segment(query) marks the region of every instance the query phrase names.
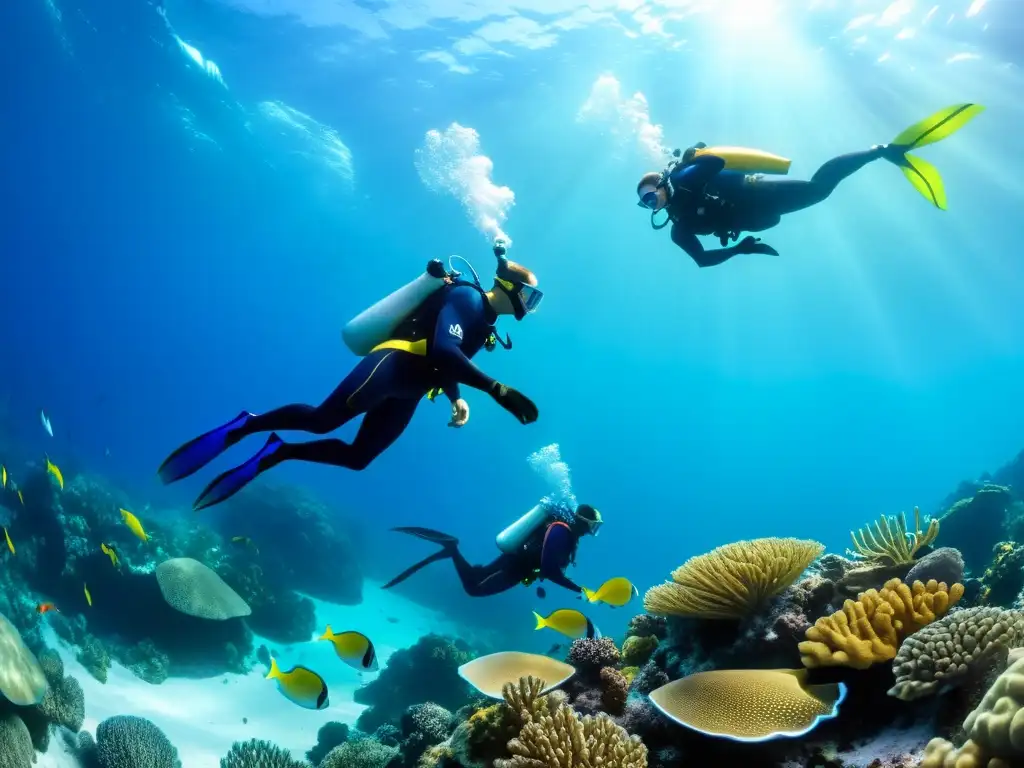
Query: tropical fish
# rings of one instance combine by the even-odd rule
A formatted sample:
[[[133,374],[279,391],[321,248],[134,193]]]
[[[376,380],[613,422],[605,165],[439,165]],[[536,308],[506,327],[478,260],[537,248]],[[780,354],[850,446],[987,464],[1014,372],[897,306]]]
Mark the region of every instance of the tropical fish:
[[[234,536],[231,540],[232,543],[242,547],[247,547],[253,549],[258,554],[259,551],[252,539],[245,536]]]
[[[93,603],[91,595],[87,585],[83,583],[84,591],[84,595],[86,599],[88,606],[92,606]]]
[[[549,656],[553,656],[560,651],[562,647],[562,643],[554,643],[551,647],[546,653],[545,655]]]
[[[602,602],[615,607],[620,607],[626,605],[638,590],[626,577],[616,577],[606,581],[595,592],[583,587],[583,592],[590,603]]]
[[[266,679],[275,680],[281,693],[289,700],[301,707],[314,710],[323,710],[329,706],[328,688],[325,682],[318,674],[303,666],[296,666],[285,672],[280,671],[275,658],[271,657],[270,666]]]
[[[148,541],[149,538],[138,518],[129,511],[122,508],[119,510],[123,520],[132,533],[144,541]]]
[[[534,611],[534,616],[536,620],[536,630],[550,628],[570,638],[601,638],[601,633],[583,613],[574,609],[561,609],[555,611],[545,618]]]
[[[536,593],[538,598],[542,599],[546,598],[546,590],[541,586],[536,587]]]
[[[59,611],[52,602],[44,602],[37,605],[37,612],[40,614],[44,614],[50,611],[54,611],[59,612]]]
[[[57,480],[61,490],[63,491],[64,487],[64,482],[62,474],[59,468],[54,464],[50,460],[47,455],[46,460],[46,471]]]
[[[2,478],[2,487],[6,489],[7,483],[7,471],[5,466],[0,465],[0,478]]]
[[[52,438],[53,434],[52,426],[50,421],[42,409],[40,412],[41,421],[44,429]]]
[[[101,543],[101,551],[110,558],[111,562],[114,567],[119,567],[119,557],[114,546],[106,543]]]
[[[334,634],[331,626],[327,625],[325,633],[317,639],[322,640],[329,640],[333,645],[337,656],[348,665],[358,670],[375,671],[379,668],[376,652],[372,642],[364,635],[356,631],[347,631],[340,634]]]
[[[10,537],[6,527],[3,528],[4,531],[7,545],[12,555],[15,555],[16,553],[15,547]]]
[[[20,489],[17,489],[17,494],[22,505],[23,507],[25,503],[22,492]]]

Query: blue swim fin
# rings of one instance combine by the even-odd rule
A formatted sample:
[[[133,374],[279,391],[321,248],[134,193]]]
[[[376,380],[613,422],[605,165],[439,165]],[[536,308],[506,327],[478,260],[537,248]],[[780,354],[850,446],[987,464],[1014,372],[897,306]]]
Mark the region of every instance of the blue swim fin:
[[[189,476],[199,470],[222,453],[235,442],[230,435],[245,424],[253,414],[243,411],[234,419],[184,444],[168,456],[158,469],[158,476],[165,485]]]
[[[243,464],[221,474],[208,485],[193,504],[193,510],[197,511],[219,503],[234,495],[264,471],[279,463],[281,456],[274,456],[285,442],[275,433],[271,433],[264,447],[255,455]]]

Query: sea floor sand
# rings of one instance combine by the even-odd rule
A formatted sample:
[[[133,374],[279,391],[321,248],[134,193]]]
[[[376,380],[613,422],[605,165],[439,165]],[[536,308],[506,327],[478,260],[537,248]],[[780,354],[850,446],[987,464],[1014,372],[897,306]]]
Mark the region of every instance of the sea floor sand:
[[[300,758],[316,743],[317,730],[326,722],[337,721],[353,724],[364,707],[353,702],[353,691],[374,676],[370,673],[360,674],[336,657],[331,643],[312,641],[302,644],[282,646],[257,637],[255,645],[266,644],[277,657],[282,670],[298,663],[315,670],[328,684],[330,705],[326,710],[314,711],[297,707],[280,694],[275,683],[265,680],[261,665],[246,675],[226,675],[203,679],[172,678],[159,685],[149,685],[118,664],[112,664],[107,683],[101,685],[75,660],[74,651],[52,636],[47,641],[60,650],[68,673],[77,678],[84,688],[86,707],[85,729],[95,734],[96,725],[107,717],[124,714],[146,717],[161,728],[178,750],[184,768],[219,768],[219,762],[234,742],[255,738],[272,741]],[[354,628],[373,639],[382,669],[393,651],[412,645],[421,635],[433,632],[457,636],[463,631],[440,614],[379,588],[378,584],[366,582],[363,603],[357,606],[343,606],[317,601],[317,636],[329,622],[336,633]],[[37,768],[71,768],[78,764],[60,755],[55,738],[51,753],[40,758]]]

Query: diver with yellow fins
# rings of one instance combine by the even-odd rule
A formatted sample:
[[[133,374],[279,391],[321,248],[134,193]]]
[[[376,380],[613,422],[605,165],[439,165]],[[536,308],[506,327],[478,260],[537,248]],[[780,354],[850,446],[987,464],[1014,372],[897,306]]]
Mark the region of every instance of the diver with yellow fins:
[[[436,259],[429,262],[423,274],[353,318],[342,330],[343,341],[362,360],[320,405],[292,404],[258,415],[247,412],[179,447],[163,463],[157,473],[165,484],[190,476],[243,438],[256,433],[272,432],[263,448],[245,463],[221,474],[206,487],[192,506],[197,510],[225,501],[263,472],[289,459],[363,470],[403,434],[423,396],[442,389],[452,404],[450,426],[461,427],[469,420],[469,408],[460,391],[461,384],[486,392],[524,425],[537,421],[538,409],[528,397],[484,374],[470,359],[482,348],[493,349],[497,317],[510,314],[519,320],[536,311],[543,296],[533,272],[507,258],[507,244],[499,238],[492,246],[497,265],[492,289],[485,290],[471,264],[474,281],[462,280],[460,274]],[[323,435],[334,431],[360,414],[366,414],[352,443],[333,438],[296,443],[284,442],[276,431],[291,430]]]
[[[678,149],[665,171],[644,174],[637,186],[638,205],[651,211],[651,226],[658,230],[671,223],[671,239],[701,267],[716,266],[738,254],[780,255],[775,249],[750,235],[733,245],[742,232],[760,232],[778,225],[784,215],[810,207],[828,198],[841,181],[875,160],[884,159],[900,167],[915,189],[939,209],[946,210],[946,197],[941,177],[934,165],[907,153],[950,136],[985,109],[979,105],[967,103],[945,108],[900,133],[891,143],[833,158],[820,167],[810,180],[770,179],[765,174],[787,174],[791,160],[760,151],[734,147],[708,147],[700,142],[681,154]],[[697,236],[718,236],[722,249],[705,250]],[[664,210],[668,218],[661,224],[655,223],[655,214]]]
[[[566,568],[574,563],[578,545],[583,536],[597,534],[603,522],[600,512],[590,505],[580,504],[573,510],[567,505],[542,501],[497,535],[496,543],[501,553],[487,565],[471,565],[460,552],[458,539],[438,531],[419,527],[401,527],[393,529],[441,545],[441,550],[416,563],[381,587],[387,589],[404,581],[424,567],[440,560],[451,559],[466,594],[472,597],[492,596],[521,585],[529,586],[537,580],[547,580],[581,595],[583,589],[565,575]],[[538,586],[538,595],[543,597],[543,590]]]

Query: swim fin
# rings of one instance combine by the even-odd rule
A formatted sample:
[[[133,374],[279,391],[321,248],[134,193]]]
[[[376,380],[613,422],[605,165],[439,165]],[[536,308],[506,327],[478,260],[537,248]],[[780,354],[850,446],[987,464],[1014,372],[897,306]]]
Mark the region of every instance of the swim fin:
[[[166,484],[185,478],[198,471],[236,442],[232,437],[232,433],[243,426],[253,414],[244,411],[232,420],[184,444],[168,456],[160,466],[157,473],[161,481]]]
[[[261,473],[280,462],[281,456],[274,456],[285,442],[275,433],[271,433],[265,445],[257,454],[241,465],[221,474],[208,485],[193,504],[193,510],[197,511],[217,504],[232,496],[243,488]]]
[[[426,566],[434,562],[449,558],[452,554],[447,547],[414,564],[382,586],[381,589],[388,589],[404,581]]]
[[[912,150],[935,143],[953,134],[984,110],[984,106],[966,103],[945,108],[904,130],[889,144],[882,148],[883,157],[901,168],[904,174],[917,191],[939,209],[947,210],[946,196],[941,176],[934,166],[918,157],[908,154]]]
[[[458,544],[458,539],[442,532],[427,528],[419,527],[397,527],[392,529],[393,531],[405,533],[439,544],[450,547]]]

